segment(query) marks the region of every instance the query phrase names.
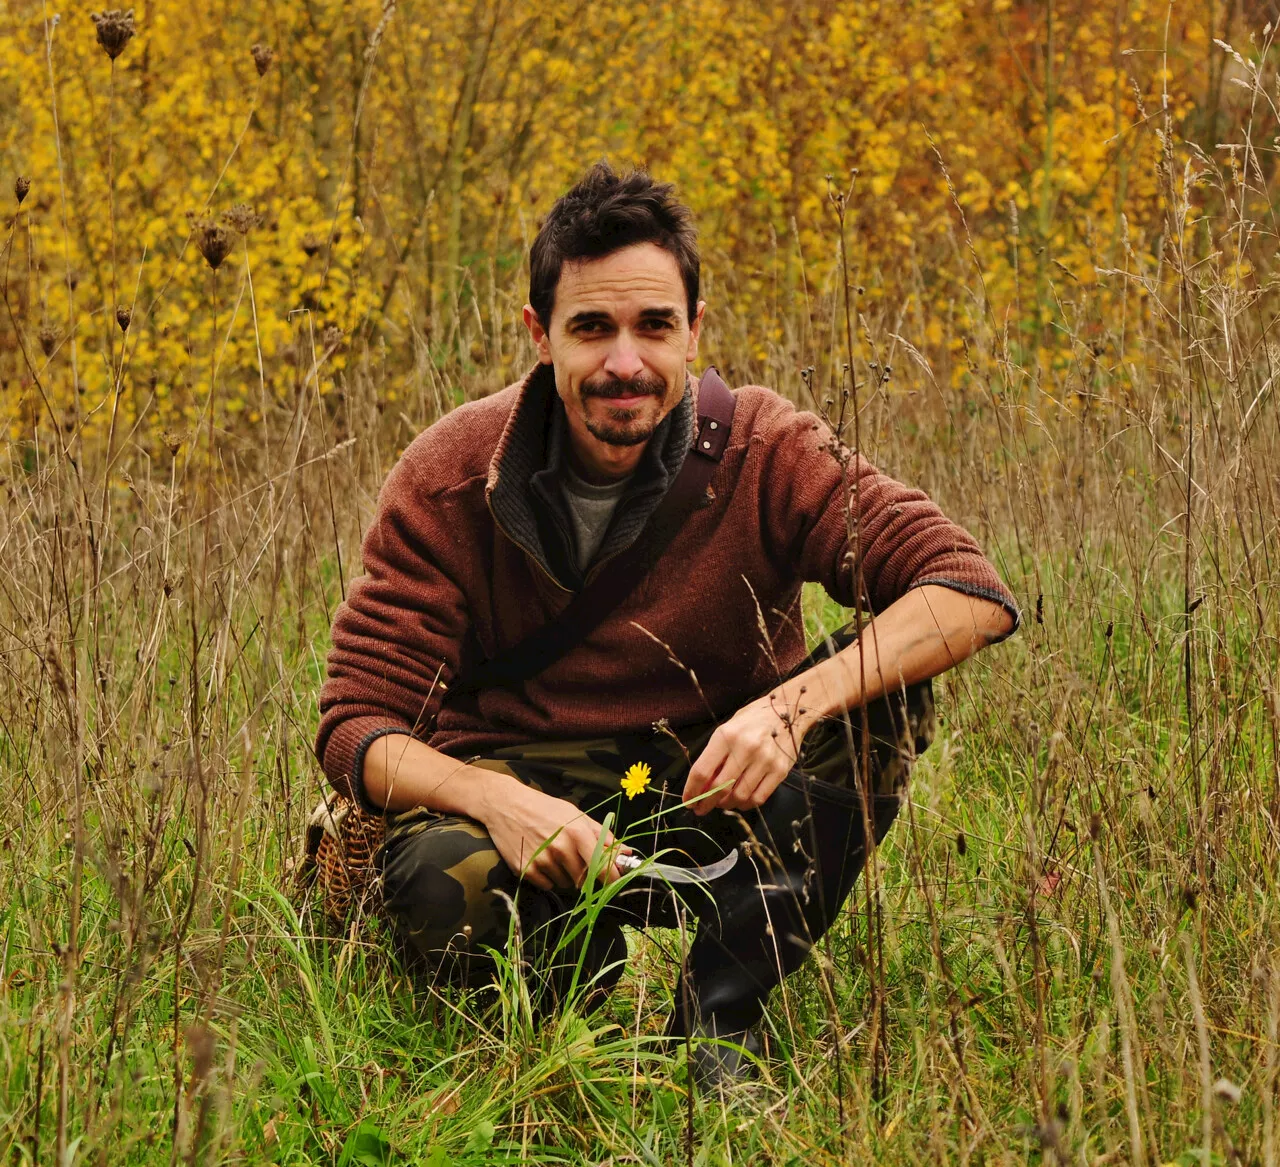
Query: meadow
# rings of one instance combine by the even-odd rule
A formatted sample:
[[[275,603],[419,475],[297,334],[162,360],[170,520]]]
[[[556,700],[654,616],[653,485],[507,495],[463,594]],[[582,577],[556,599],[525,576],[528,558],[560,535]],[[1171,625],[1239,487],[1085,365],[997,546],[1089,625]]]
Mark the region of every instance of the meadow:
[[[1280,354],[1273,163],[1280,131],[1273,31],[1259,6],[992,0],[968,3],[548,4],[525,12],[493,0],[152,4],[107,14],[7,0],[0,26],[0,793],[0,1144],[9,1163],[553,1164],[1280,1163],[1280,539]],[[533,361],[521,324],[527,243],[554,195],[602,153],[677,182],[702,227],[707,324],[703,354],[732,384],[765,383],[826,417],[877,465],[929,492],[980,539],[1023,606],[1021,631],[938,681],[940,734],[913,774],[910,799],[835,931],[770,1007],[772,1059],[761,1085],[721,1093],[692,1090],[681,1053],[658,1044],[682,947],[678,932],[635,934],[621,987],[603,1008],[535,1023],[512,971],[490,992],[439,991],[399,966],[376,917],[328,922],[297,886],[304,825],[325,784],[311,753],[327,639],[384,476],[411,437],[452,407],[515,380]],[[818,591],[805,593],[810,637],[849,619]]]

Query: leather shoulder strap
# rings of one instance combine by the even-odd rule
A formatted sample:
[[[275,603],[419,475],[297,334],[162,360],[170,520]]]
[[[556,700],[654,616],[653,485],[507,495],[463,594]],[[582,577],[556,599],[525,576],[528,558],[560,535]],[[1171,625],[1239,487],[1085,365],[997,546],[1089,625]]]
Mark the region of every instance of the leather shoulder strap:
[[[666,549],[689,515],[701,504],[728,443],[737,400],[713,366],[708,368],[699,380],[694,442],[675,480],[634,542],[607,562],[573,598],[560,614],[502,655],[484,661],[450,685],[450,697],[474,694],[486,688],[521,686],[547,669],[573,648],[621,604]]]

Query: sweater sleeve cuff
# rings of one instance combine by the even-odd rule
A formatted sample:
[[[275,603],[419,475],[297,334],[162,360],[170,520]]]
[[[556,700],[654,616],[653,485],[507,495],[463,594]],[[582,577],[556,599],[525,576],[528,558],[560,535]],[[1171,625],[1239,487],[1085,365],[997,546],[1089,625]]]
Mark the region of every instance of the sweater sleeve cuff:
[[[341,793],[346,795],[368,813],[380,816],[386,814],[386,809],[372,802],[366,794],[363,779],[364,762],[369,748],[379,738],[390,735],[412,736],[411,728],[402,722],[389,722],[385,716],[365,715],[350,718],[340,722],[334,727],[324,746],[322,765],[333,786]]]
[[[946,577],[929,577],[914,582],[908,590],[912,590],[927,585],[943,586],[967,595],[984,599],[999,605],[1012,617],[1013,623],[1009,631],[993,640],[992,644],[999,643],[1011,636],[1017,631],[1021,623],[1021,613],[1011,595],[1006,591]]]

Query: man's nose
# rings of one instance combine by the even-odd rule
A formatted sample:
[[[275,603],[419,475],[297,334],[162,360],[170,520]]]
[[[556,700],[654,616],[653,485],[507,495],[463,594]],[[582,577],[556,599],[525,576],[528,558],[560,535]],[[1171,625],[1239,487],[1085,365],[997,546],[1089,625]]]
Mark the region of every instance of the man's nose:
[[[643,370],[644,366],[634,340],[626,330],[622,330],[618,334],[609,352],[604,368],[606,372],[622,381],[629,381],[637,377]]]

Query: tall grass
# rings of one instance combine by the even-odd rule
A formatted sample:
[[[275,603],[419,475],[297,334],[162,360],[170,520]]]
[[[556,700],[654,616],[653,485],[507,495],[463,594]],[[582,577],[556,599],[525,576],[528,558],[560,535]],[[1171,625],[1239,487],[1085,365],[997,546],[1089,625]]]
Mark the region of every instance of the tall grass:
[[[232,426],[214,407],[221,380],[215,342],[190,432],[153,434],[143,400],[136,425],[87,432],[79,408],[50,407],[5,448],[0,526],[0,891],[0,1127],[12,1162],[557,1163],[976,1161],[1276,1163],[1280,1006],[1276,891],[1280,796],[1280,689],[1276,517],[1280,510],[1277,312],[1266,170],[1250,146],[1219,169],[1158,119],[1168,223],[1159,266],[1099,257],[1096,287],[1050,272],[1035,291],[1053,300],[1055,344],[1042,343],[1040,315],[990,301],[957,204],[951,259],[966,284],[943,344],[925,345],[912,273],[867,272],[831,217],[831,260],[777,307],[778,339],[758,351],[754,320],[716,314],[717,294],[740,276],[711,266],[706,353],[735,381],[758,380],[829,413],[875,462],[929,492],[980,536],[1026,609],[1021,634],[940,681],[941,734],[914,772],[911,800],[831,941],[773,1000],[772,1061],[762,1086],[723,1094],[691,1092],[682,1057],[657,1046],[682,948],[678,934],[634,935],[626,979],[603,1010],[533,1023],[514,967],[504,966],[497,992],[438,992],[398,967],[379,921],[363,918],[336,932],[301,907],[292,885],[306,815],[323,786],[310,754],[329,621],[358,565],[358,541],[385,471],[412,435],[459,401],[513,380],[533,358],[517,324],[521,281],[494,282],[486,319],[462,304],[445,332],[488,356],[478,369],[457,342],[415,341],[410,394],[391,404],[381,392],[387,350],[321,330],[302,314],[286,360],[257,374],[290,387],[252,426]],[[6,225],[3,279],[14,371],[50,394],[97,352],[86,308],[46,345],[11,264],[24,240],[21,208]],[[248,249],[207,275],[215,339],[257,321]],[[116,403],[133,388],[128,339],[145,305],[106,347]],[[847,618],[820,595],[805,595],[811,637]],[[1098,287],[1128,289],[1120,315],[1098,313]],[[857,283],[891,288],[863,312]]]

